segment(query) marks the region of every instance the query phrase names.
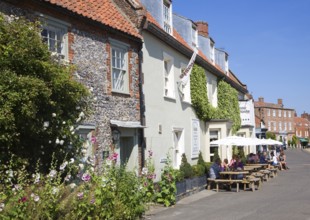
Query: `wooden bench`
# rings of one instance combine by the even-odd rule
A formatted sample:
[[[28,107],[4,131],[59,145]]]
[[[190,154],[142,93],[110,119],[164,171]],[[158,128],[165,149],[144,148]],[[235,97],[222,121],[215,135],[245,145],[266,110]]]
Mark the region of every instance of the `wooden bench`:
[[[270,170],[266,169],[265,170],[261,170],[258,172],[264,175],[264,180],[267,181],[268,181],[270,177],[272,174],[272,172]]]
[[[277,170],[279,169],[272,167],[274,168],[268,168],[267,171],[268,169],[271,173],[271,175],[269,176],[273,177],[277,176]]]
[[[244,181],[241,179],[215,179],[209,178],[207,179],[208,183],[208,190],[212,189],[211,188],[211,183],[215,183],[216,185],[216,191],[219,192],[219,184],[223,184],[226,183],[230,185],[234,183],[236,183],[236,192],[239,192],[239,183],[241,183]]]
[[[251,188],[253,192],[255,191],[255,187],[257,184],[257,189],[259,189],[261,185],[261,180],[260,178],[256,178],[251,176],[248,177],[243,179],[242,182],[244,185],[244,189],[245,191],[248,185],[249,187],[247,188]]]
[[[256,178],[260,178],[262,183],[265,179],[266,181],[266,174],[265,173],[258,171],[260,172],[255,172],[250,175]]]

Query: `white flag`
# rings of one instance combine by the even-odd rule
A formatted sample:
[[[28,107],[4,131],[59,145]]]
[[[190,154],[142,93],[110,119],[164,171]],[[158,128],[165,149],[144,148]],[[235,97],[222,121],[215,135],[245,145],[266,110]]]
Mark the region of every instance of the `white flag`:
[[[189,80],[190,75],[192,70],[192,68],[195,62],[196,56],[198,52],[198,49],[196,48],[194,48],[194,52],[186,68],[180,76],[179,87],[180,92],[183,94],[183,86],[184,88],[187,84]]]

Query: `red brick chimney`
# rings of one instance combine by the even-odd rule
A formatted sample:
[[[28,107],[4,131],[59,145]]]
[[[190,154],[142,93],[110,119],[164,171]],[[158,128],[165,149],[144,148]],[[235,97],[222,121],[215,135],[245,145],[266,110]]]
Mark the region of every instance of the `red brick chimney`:
[[[209,36],[208,29],[208,23],[203,21],[196,21],[198,22],[194,22],[196,23],[199,35],[201,35],[207,37]]]
[[[282,99],[278,99],[278,105],[282,105],[281,106],[283,105],[283,100]]]
[[[264,98],[263,97],[259,97],[258,101],[260,102],[264,102]]]

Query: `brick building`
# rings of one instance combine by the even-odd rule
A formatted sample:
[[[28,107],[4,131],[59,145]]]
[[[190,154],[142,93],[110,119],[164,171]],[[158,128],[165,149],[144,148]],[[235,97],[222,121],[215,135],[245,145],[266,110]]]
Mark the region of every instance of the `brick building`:
[[[296,116],[294,120],[295,124],[295,132],[297,139],[298,137],[299,142],[300,143],[297,143],[302,145],[302,142],[309,142],[310,134],[310,125],[309,116],[307,113],[303,113],[300,118]]]
[[[278,103],[269,103],[265,102],[263,97],[259,97],[258,101],[254,101],[255,115],[259,120],[264,121],[267,131],[274,133],[276,136],[277,140],[283,140],[287,145],[287,141],[292,139],[292,137],[295,133],[295,125],[294,121],[295,115],[295,110],[290,108],[286,108],[284,107],[282,99],[278,99]]]

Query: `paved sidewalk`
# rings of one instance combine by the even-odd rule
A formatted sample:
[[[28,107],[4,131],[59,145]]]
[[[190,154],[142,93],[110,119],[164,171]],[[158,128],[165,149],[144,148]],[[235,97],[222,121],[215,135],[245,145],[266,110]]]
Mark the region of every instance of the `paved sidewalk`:
[[[274,220],[272,219],[291,220],[310,220],[310,189],[309,185],[310,171],[310,149],[289,149],[285,151],[288,158],[288,165],[291,169],[287,171],[280,171],[278,176],[263,183],[262,188],[254,192],[242,191],[238,193],[222,191],[218,193],[212,190],[204,190],[198,193],[189,196],[178,201],[176,205],[171,207],[156,206],[152,206],[143,218],[146,220],[154,220],[161,219],[178,220],[189,219],[193,220],[210,219],[234,219],[238,220],[257,219]]]

